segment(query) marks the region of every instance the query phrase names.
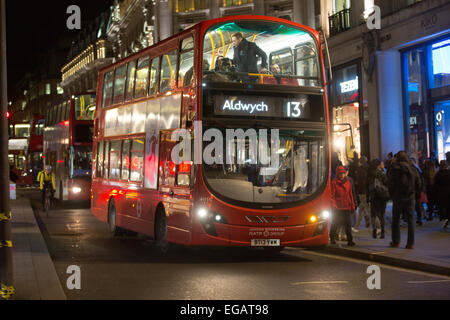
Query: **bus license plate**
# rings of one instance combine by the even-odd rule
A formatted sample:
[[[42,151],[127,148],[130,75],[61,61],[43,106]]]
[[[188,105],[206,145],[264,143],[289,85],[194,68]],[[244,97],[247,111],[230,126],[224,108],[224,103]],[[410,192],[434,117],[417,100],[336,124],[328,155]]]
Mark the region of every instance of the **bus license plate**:
[[[280,246],[280,239],[251,239],[251,246],[260,247],[273,247]]]

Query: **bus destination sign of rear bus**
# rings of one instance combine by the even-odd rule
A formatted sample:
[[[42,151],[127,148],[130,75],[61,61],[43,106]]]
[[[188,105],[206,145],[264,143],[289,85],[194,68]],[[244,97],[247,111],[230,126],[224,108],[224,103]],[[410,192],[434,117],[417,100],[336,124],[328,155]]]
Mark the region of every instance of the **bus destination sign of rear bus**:
[[[309,118],[309,102],[306,96],[302,96],[294,98],[281,99],[272,97],[253,97],[219,96],[215,96],[214,112],[216,115],[231,116],[229,115],[256,117],[270,117],[283,118],[302,119]]]

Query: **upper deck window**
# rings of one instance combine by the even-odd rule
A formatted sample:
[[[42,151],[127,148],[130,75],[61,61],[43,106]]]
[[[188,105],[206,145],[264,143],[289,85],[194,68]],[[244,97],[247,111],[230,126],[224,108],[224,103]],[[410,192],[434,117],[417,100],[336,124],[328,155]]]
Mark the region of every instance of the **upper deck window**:
[[[175,83],[177,67],[177,50],[174,50],[162,56],[161,66],[160,87],[160,92],[163,93],[171,90],[175,88]]]
[[[143,57],[138,60],[138,64],[136,73],[135,88],[135,98],[139,98],[147,96],[148,90],[149,68],[149,57],[147,56],[148,57]]]
[[[178,80],[178,87],[188,86],[192,84],[194,79],[194,49],[193,51],[194,46],[194,42],[193,37],[189,37],[182,40],[181,46],[180,61],[180,66]]]
[[[129,101],[133,99],[134,91],[135,80],[136,66],[136,61],[132,61],[128,63],[127,73],[126,88],[126,101]]]
[[[112,100],[113,86],[113,74],[114,70],[109,72],[105,73],[104,77],[103,92],[103,107],[107,107],[111,105]]]
[[[122,103],[124,100],[124,96],[126,72],[126,65],[121,65],[123,66],[118,67],[115,72],[114,89],[114,95],[113,104],[115,104]]]
[[[84,95],[76,96],[75,99],[75,120],[91,120],[91,122],[94,118],[95,106],[95,102],[96,98],[95,94],[87,94],[89,95]]]
[[[317,45],[312,35],[306,31],[289,25],[266,21],[244,21],[226,22],[225,24],[213,26],[205,35],[203,46],[203,82],[225,82],[248,83],[271,85],[304,86],[315,87],[321,86]]]

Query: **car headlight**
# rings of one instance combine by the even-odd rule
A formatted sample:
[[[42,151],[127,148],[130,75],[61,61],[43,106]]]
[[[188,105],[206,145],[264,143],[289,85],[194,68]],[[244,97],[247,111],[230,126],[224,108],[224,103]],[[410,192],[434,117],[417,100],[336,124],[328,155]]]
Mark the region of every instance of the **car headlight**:
[[[72,190],[73,193],[77,194],[81,193],[81,188],[77,187],[74,187]]]

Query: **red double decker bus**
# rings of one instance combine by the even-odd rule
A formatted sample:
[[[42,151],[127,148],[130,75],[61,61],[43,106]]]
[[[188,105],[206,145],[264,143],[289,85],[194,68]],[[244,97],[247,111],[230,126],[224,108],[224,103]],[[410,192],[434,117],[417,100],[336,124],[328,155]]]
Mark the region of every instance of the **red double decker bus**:
[[[26,154],[27,164],[26,166],[27,170],[27,174],[31,176],[34,185],[37,183],[37,176],[40,171],[43,170],[43,135],[45,124],[45,120],[44,116],[38,114],[34,114],[32,119],[28,147]]]
[[[96,98],[95,93],[80,93],[63,100],[49,109],[46,114],[44,134],[44,164],[52,166],[55,177],[56,190],[55,197],[61,200],[80,200],[89,201],[91,184],[92,152],[93,121],[95,110],[95,102]]]
[[[206,21],[103,69],[99,73],[93,147],[92,213],[100,220],[109,224],[111,232],[118,234],[124,229],[153,237],[160,248],[167,248],[168,243],[187,245],[247,246],[271,248],[278,251],[287,246],[319,246],[327,244],[330,206],[330,137],[325,76],[321,46],[318,33],[310,28],[282,19],[258,16],[237,16]]]
[[[31,123],[23,122],[14,122],[9,125],[8,155],[10,168],[11,179],[15,182],[17,186],[29,186],[33,184],[33,178],[27,169],[27,152],[29,144],[30,132]]]

